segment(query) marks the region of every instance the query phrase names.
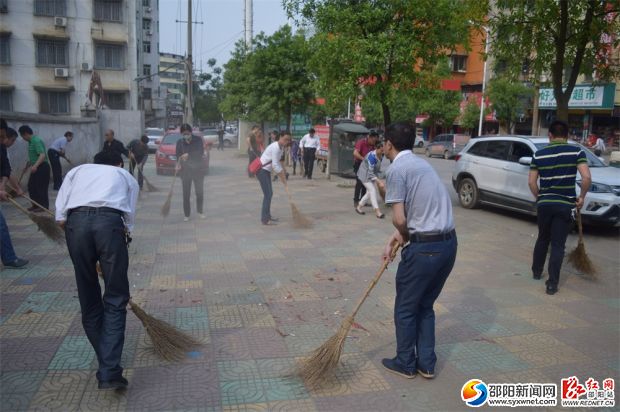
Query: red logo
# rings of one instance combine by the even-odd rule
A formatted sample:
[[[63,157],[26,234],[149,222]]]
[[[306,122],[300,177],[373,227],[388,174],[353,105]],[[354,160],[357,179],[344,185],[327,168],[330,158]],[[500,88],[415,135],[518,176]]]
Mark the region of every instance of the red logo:
[[[583,385],[579,383],[579,379],[574,376],[569,377],[569,378],[561,380],[561,399],[578,399],[582,396],[586,394],[586,389]]]

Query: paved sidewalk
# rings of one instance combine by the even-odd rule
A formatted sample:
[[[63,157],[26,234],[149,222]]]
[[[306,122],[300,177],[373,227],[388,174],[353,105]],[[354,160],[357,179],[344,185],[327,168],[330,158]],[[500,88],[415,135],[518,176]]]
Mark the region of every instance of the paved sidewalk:
[[[282,185],[275,183],[273,214],[281,219],[279,226],[265,228],[259,222],[261,192],[255,179],[247,179],[244,160],[231,151],[212,153],[211,171],[206,180],[206,221],[193,216],[187,224],[182,221],[180,184],[176,188],[170,216],[163,220],[159,213],[172,178],[154,175],[152,155],[146,173],[161,191],[144,194],[139,202],[138,219],[130,251],[130,284],[133,298],[149,312],[200,338],[205,345],[180,363],[161,362],[152,352],[144,330],[135,316],[129,312],[123,363],[131,387],[124,393],[97,391],[95,356],[82,330],[73,270],[67,251],[42,238],[32,225],[7,204],[3,207],[18,254],[31,260],[26,270],[4,270],[0,274],[0,409],[4,411],[32,410],[85,411],[161,410],[224,411],[355,411],[466,410],[459,391],[466,381],[476,377],[488,382],[539,382],[559,384],[562,377],[620,378],[620,285],[618,279],[620,256],[601,251],[618,249],[618,238],[593,239],[588,247],[602,271],[597,281],[586,280],[565,266],[559,293],[551,297],[544,294],[544,282],[532,280],[529,268],[536,227],[531,219],[483,210],[455,209],[459,246],[458,262],[436,306],[438,367],[436,380],[405,380],[384,371],[379,360],[394,355],[393,311],[395,261],[364,305],[347,340],[342,364],[333,380],[313,392],[289,374],[297,360],[333,334],[379,266],[382,247],[392,229],[389,213],[385,220],[354,214],[351,191],[321,177],[310,182],[291,175],[290,187],[297,206],[315,222],[312,230],[296,230],[290,226],[290,211]],[[572,235],[567,250],[575,245]]]

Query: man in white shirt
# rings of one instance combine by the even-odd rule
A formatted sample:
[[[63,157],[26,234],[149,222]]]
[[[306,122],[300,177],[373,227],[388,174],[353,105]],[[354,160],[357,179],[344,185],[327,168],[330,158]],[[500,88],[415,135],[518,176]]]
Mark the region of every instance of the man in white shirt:
[[[82,315],[82,323],[87,336],[96,353],[99,364],[97,375],[99,389],[121,389],[127,387],[128,382],[122,375],[123,369],[120,364],[124,340],[126,317],[126,306],[129,300],[128,263],[127,242],[135,221],[135,212],[139,189],[137,182],[122,166],[122,159],[118,153],[110,151],[98,153],[95,157],[95,164],[85,164],[72,169],[67,175],[59,191],[56,201],[56,219],[65,231],[68,250],[73,263]],[[99,261],[103,273],[105,289],[102,297],[96,266]]]
[[[59,190],[62,183],[62,169],[59,158],[63,157],[68,160],[66,157],[65,150],[66,145],[73,140],[73,134],[71,131],[67,131],[64,136],[59,138],[54,141],[48,150],[48,156],[53,176],[53,190]]]
[[[261,221],[263,225],[274,225],[277,220],[271,216],[270,209],[273,192],[272,188],[271,175],[272,170],[279,176],[282,183],[286,185],[286,178],[284,170],[280,162],[284,148],[288,147],[291,140],[291,136],[289,132],[282,132],[278,141],[271,143],[264,151],[260,159],[263,166],[256,175],[261,187],[264,196],[262,204],[261,217]]]
[[[309,129],[309,133],[303,136],[300,142],[300,148],[301,148],[304,165],[304,177],[308,179],[312,179],[312,175],[313,169],[316,153],[320,148],[320,140],[319,136],[315,134],[315,129]]]

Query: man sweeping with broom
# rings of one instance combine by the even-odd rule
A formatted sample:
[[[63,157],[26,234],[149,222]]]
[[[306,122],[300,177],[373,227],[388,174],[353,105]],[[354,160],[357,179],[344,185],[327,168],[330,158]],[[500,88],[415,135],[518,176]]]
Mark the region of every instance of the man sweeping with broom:
[[[394,232],[386,244],[383,259],[392,260],[392,250],[396,244],[404,245],[396,275],[396,297],[394,311],[396,334],[396,358],[382,360],[382,365],[391,372],[409,379],[414,378],[418,372],[424,377],[430,379],[434,377],[436,359],[435,348],[435,317],[433,305],[454,265],[457,251],[457,241],[454,226],[450,196],[436,172],[428,162],[412,153],[415,137],[415,126],[408,123],[397,123],[387,126],[385,134],[384,154],[393,162],[387,174],[386,203],[392,204]]]
[[[557,293],[561,267],[564,256],[565,244],[569,232],[572,226],[572,211],[573,207],[581,208],[591,183],[591,176],[585,153],[579,146],[567,143],[569,129],[567,123],[560,121],[553,121],[549,128],[550,145],[537,151],[532,158],[528,180],[529,187],[537,202],[538,236],[533,254],[532,270],[534,279],[541,279],[546,257],[550,243],[551,249],[548,267],[549,278],[546,283],[546,293],[550,295]],[[575,183],[578,170],[581,176],[581,186],[580,197],[576,197]]]
[[[127,242],[128,234],[133,228],[139,188],[136,181],[122,166],[123,162],[120,154],[112,151],[98,153],[95,157],[95,164],[84,164],[73,169],[66,175],[56,200],[56,219],[65,230],[67,247],[74,266],[84,330],[97,356],[99,367],[96,375],[99,389],[124,389],[129,383],[122,375],[123,369],[120,364],[124,341],[127,306],[130,297],[128,278],[128,257]],[[105,290],[102,298],[96,267],[99,260],[104,278]]]

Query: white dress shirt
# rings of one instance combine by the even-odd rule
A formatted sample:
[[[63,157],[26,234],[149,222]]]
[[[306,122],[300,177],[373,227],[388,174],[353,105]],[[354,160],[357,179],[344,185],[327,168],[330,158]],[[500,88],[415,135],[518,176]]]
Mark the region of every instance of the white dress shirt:
[[[309,134],[305,134],[302,138],[300,142],[300,146],[302,149],[305,148],[314,148],[318,150],[320,149],[320,137],[316,134],[315,133],[313,137]]]
[[[71,170],[64,179],[56,200],[56,221],[66,221],[69,210],[82,206],[93,207],[106,207],[116,209],[124,212],[125,223],[129,231],[133,230],[135,219],[136,207],[139,190],[138,184],[134,177],[125,170],[120,167],[96,164],[84,164]]]
[[[50,149],[54,149],[58,152],[63,152],[68,142],[66,137],[64,137],[64,136],[57,139],[51,144]]]
[[[273,142],[266,148],[261,156],[261,163],[266,166],[262,166],[264,170],[269,171],[273,170],[276,173],[280,173],[283,169],[280,163],[280,160],[282,156],[282,149],[278,142]],[[271,161],[268,165],[267,163]]]

